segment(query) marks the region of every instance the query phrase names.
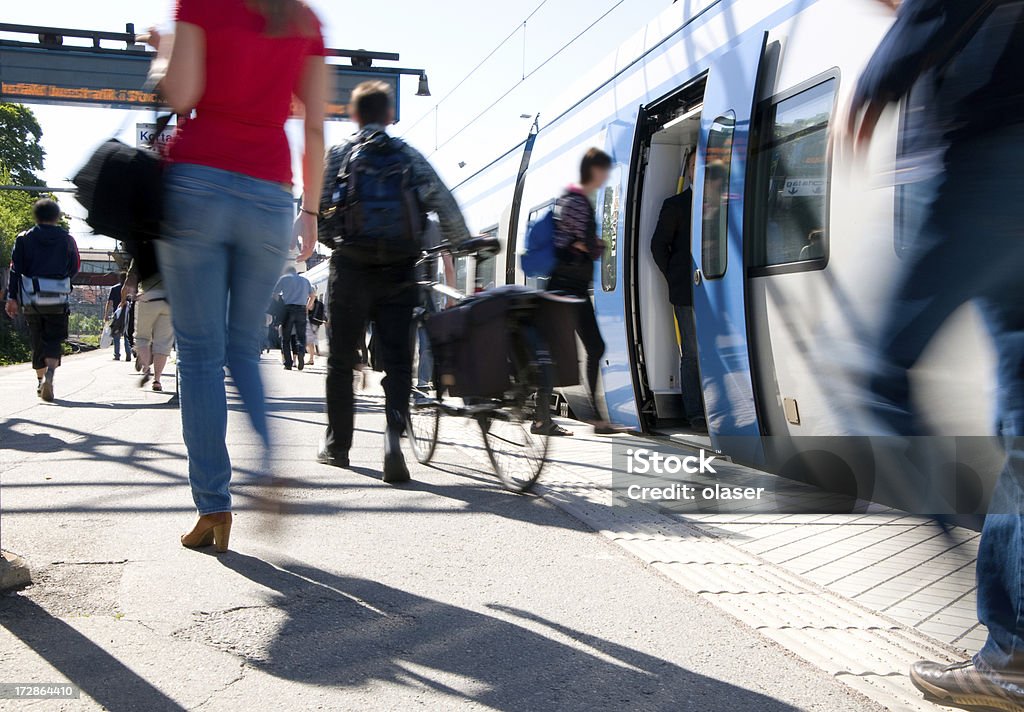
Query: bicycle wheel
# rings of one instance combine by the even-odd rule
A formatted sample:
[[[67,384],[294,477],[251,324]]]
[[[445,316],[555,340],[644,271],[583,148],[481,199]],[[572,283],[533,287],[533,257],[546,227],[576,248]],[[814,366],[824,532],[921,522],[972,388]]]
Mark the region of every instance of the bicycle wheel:
[[[413,374],[414,384],[411,392],[409,410],[409,421],[407,431],[413,452],[418,462],[425,465],[431,461],[437,446],[441,413],[439,395],[435,385],[433,362],[426,330],[424,314],[420,314],[414,319],[411,337],[413,346]]]
[[[538,480],[546,462],[549,440],[548,436],[531,433],[534,411],[525,409],[517,413],[516,409],[502,408],[486,416],[480,416],[479,423],[484,437],[485,447],[491,462],[502,484],[511,491],[522,493],[530,491]]]

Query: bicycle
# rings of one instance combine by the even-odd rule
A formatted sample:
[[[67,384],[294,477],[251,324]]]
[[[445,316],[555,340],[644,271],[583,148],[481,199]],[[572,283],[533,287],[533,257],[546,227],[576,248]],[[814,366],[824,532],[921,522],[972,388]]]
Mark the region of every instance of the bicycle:
[[[435,280],[427,278],[419,282],[424,298],[413,321],[414,385],[412,390],[408,433],[413,452],[420,464],[428,464],[436,452],[442,415],[476,420],[480,427],[489,459],[503,486],[514,492],[525,493],[531,490],[539,478],[547,461],[549,435],[531,432],[537,419],[537,392],[543,389],[551,391],[553,365],[546,341],[532,322],[542,293],[522,287],[505,287],[475,296],[467,296]],[[485,396],[459,392],[457,376],[453,375],[451,345],[437,343],[431,336],[429,323],[446,312],[437,307],[437,298],[464,308],[479,300],[499,298],[505,300],[505,332],[509,349],[504,356],[508,369],[507,379],[498,392]],[[472,255],[493,256],[500,251],[500,242],[494,238],[473,238],[457,249],[444,245],[424,251],[418,269],[447,253],[456,258]],[[479,357],[501,359],[503,354],[493,353]]]

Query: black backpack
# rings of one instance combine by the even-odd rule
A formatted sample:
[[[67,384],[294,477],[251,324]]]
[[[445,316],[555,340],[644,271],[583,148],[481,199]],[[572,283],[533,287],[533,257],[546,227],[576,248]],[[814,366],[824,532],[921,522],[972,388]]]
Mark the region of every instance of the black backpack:
[[[403,141],[380,132],[370,136],[352,148],[338,175],[331,205],[325,215],[325,220],[332,225],[339,238],[337,245],[342,254],[359,262],[375,265],[390,265],[415,260],[422,251],[421,241],[424,223],[424,214],[412,183],[412,163],[405,151]]]
[[[123,242],[159,239],[163,214],[163,162],[158,153],[151,148],[135,148],[111,138],[100,146],[72,180],[77,187],[76,199],[88,213],[86,221],[95,232]],[[154,137],[159,136],[168,125],[171,115],[160,117]]]

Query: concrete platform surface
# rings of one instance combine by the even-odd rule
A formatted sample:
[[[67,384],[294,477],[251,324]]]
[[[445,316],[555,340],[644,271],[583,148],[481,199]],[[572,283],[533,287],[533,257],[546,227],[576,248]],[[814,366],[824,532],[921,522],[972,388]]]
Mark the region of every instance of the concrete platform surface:
[[[830,710],[932,709],[908,687],[904,666],[920,655],[955,659],[957,648],[822,585],[689,519],[640,506],[610,506],[615,495],[607,480],[610,440],[586,435],[556,445],[541,497],[514,496],[502,491],[490,470],[477,429],[459,421],[445,422],[434,467],[413,466],[414,484],[396,489],[379,482],[383,399],[372,389],[361,398],[352,471],[319,466],[312,460],[323,423],[323,369],[284,373],[273,356],[263,360],[277,444],[268,463],[281,482],[279,512],[260,507],[263,456],[234,397],[228,436],[236,468],[236,521],[230,554],[217,556],[183,550],[177,539],[194,521],[174,394],[142,391],[129,364],[111,362],[109,352],[70,358],[58,374],[56,404],[36,400],[32,373],[23,367],[0,369],[0,485],[0,544],[25,556],[34,570],[33,586],[0,598],[0,683],[78,684],[82,700],[0,701],[0,709],[133,710],[227,709],[338,710],[480,709],[513,710]]]

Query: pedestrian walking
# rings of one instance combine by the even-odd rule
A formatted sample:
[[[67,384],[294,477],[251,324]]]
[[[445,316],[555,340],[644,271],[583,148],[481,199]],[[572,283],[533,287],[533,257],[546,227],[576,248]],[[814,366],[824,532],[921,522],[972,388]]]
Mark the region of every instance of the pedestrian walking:
[[[107,301],[104,306],[103,323],[111,325],[111,334],[113,343],[114,355],[113,359],[118,362],[121,358],[121,345],[124,344],[125,360],[130,360],[131,348],[131,341],[128,329],[127,311],[118,312],[124,305],[123,295],[125,282],[127,278],[126,274],[122,272],[118,284],[111,288]]]
[[[921,154],[942,154],[941,175],[916,188],[924,218],[907,251],[879,337],[869,381],[871,411],[887,433],[902,436],[923,435],[912,410],[909,372],[946,320],[965,303],[974,302],[987,324],[998,358],[997,423],[1006,444],[1007,460],[992,497],[981,538],[977,562],[978,614],[989,635],[986,643],[971,660],[949,666],[923,660],[911,668],[911,679],[928,697],[946,703],[1006,710],[1024,708],[1024,387],[1024,161],[1024,77],[1019,70],[1024,57],[1024,14],[1020,5],[977,0],[903,0],[894,24],[861,76],[853,99],[849,128],[858,145],[868,142],[885,107],[920,87],[929,91],[934,100],[913,116],[914,140]]]
[[[274,295],[280,298],[284,306],[281,327],[282,354],[284,369],[290,371],[296,366],[300,372],[304,369],[307,338],[308,314],[316,297],[316,293],[311,284],[306,278],[298,274],[294,265],[289,265],[275,287]]]
[[[145,387],[152,379],[152,391],[163,392],[162,375],[174,345],[174,337],[170,307],[163,278],[160,272],[155,249],[150,241],[125,243],[126,249],[133,257],[124,288],[124,300],[133,299],[135,304],[136,320],[135,329],[136,371],[142,373],[140,386]]]
[[[316,356],[320,355],[319,346],[320,330],[326,322],[326,309],[325,305],[318,295],[313,294],[313,303],[307,315],[307,351],[309,359],[307,365],[315,365],[315,360]]]
[[[322,206],[323,214],[321,240],[335,248],[331,257],[329,282],[330,342],[327,389],[328,430],[318,452],[318,462],[348,468],[354,425],[353,373],[358,367],[357,355],[364,347],[368,322],[373,321],[386,399],[387,424],[384,448],[384,480],[392,484],[407,481],[410,476],[401,451],[400,439],[406,424],[412,377],[411,323],[420,296],[414,267],[421,253],[426,214],[435,211],[445,240],[459,245],[470,236],[457,202],[424,157],[409,145],[388,135],[386,127],[394,122],[394,105],[390,87],[380,82],[367,82],[354,89],[350,112],[360,129],[350,140],[329,150]]]
[[[61,365],[64,343],[68,339],[69,303],[72,287],[72,279],[78,274],[80,263],[78,248],[72,236],[60,226],[61,211],[57,203],[50,199],[43,199],[36,202],[33,209],[36,226],[17,236],[13,249],[6,303],[6,314],[13,319],[20,313],[24,315],[29,328],[32,356],[32,366],[38,378],[37,393],[46,403],[54,400],[54,378],[56,369]]]
[[[179,116],[195,115],[180,124],[168,150],[164,235],[158,243],[158,258],[170,301],[179,357],[181,411],[193,498],[200,516],[195,528],[181,539],[184,546],[194,548],[215,544],[219,552],[227,549],[231,523],[231,463],[226,444],[227,406],[224,369],[227,365],[254,428],[267,448],[270,443],[264,391],[258,367],[259,346],[271,293],[297,237],[303,242],[298,260],[306,260],[315,247],[317,204],[321,191],[326,90],[325,50],[318,18],[300,0],[178,0],[173,42],[154,33],[149,40],[160,50],[153,70],[163,96]],[[294,216],[290,146],[283,126],[291,113],[293,95],[302,103],[305,129],[301,213],[292,230]]]
[[[585,347],[587,381],[596,434],[607,434],[615,431],[607,420],[603,418],[597,399],[600,362],[605,350],[605,343],[601,335],[591,297],[595,261],[600,260],[604,252],[604,244],[598,236],[595,201],[597,192],[607,183],[612,165],[611,156],[596,148],[590,148],[585,155],[580,165],[580,182],[569,186],[557,201],[554,210],[554,235],[555,263],[547,285],[548,291],[556,292],[581,299],[577,316],[577,334]],[[569,436],[573,433],[553,422],[550,415],[550,392],[543,388],[538,397],[537,419],[532,426],[533,433],[557,436]]]

